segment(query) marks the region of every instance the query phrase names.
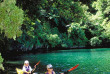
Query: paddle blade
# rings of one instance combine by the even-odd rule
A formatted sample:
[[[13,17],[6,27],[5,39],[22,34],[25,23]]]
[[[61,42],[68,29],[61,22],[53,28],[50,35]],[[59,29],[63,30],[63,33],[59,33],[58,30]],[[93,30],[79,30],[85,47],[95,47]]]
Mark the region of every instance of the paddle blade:
[[[40,62],[40,61],[36,64],[37,66]]]
[[[78,64],[67,71],[69,71],[69,72],[75,69],[80,65]]]

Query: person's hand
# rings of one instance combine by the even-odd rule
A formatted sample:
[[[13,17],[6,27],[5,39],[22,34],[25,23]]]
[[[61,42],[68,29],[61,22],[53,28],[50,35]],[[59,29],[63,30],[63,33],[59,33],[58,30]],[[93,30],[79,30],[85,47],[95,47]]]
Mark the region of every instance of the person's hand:
[[[26,72],[23,73],[30,74],[32,73],[30,72],[24,71]]]
[[[31,72],[28,72],[28,74],[31,74]]]
[[[33,67],[36,68],[36,65]]]

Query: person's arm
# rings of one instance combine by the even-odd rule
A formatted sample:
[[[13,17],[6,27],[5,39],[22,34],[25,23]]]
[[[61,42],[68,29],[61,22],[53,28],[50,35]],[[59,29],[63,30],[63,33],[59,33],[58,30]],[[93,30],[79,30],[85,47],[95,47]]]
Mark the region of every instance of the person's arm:
[[[57,74],[54,72],[53,70],[53,74]]]
[[[22,70],[25,71],[26,71],[25,67],[23,66]]]

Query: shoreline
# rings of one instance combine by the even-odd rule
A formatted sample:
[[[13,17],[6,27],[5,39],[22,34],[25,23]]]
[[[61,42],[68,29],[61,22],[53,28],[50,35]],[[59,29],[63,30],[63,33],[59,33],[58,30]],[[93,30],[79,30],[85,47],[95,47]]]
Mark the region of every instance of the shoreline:
[[[47,48],[38,48],[38,49],[32,49],[32,50],[23,51],[18,49],[18,50],[10,50],[10,51],[6,52],[6,54],[2,54],[2,56],[5,60],[9,60],[11,56],[12,57],[12,56],[21,56],[25,54],[30,54],[31,52],[32,54],[37,54],[37,53],[49,53],[49,52],[58,51],[58,50],[74,50],[74,49],[79,49],[80,51],[81,49],[88,49],[89,50],[89,49],[96,49],[96,48],[109,48],[109,47],[71,47],[71,48],[48,48],[48,49]],[[18,50],[19,50],[19,51]],[[8,57],[7,57],[8,56]],[[15,59],[16,60],[16,59]]]

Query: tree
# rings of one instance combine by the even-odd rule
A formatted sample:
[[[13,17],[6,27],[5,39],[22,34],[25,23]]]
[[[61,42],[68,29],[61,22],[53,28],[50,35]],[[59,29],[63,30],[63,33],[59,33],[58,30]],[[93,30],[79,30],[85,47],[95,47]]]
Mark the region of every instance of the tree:
[[[23,16],[24,18],[23,10],[16,6],[16,1],[14,0],[4,0],[4,2],[1,2],[0,5],[0,32],[3,33],[4,33],[4,34],[7,38],[11,38],[15,39],[15,38],[20,36],[22,34],[21,27],[21,26],[23,22]]]
[[[88,17],[88,24],[86,30],[87,28],[89,32],[87,33],[90,33],[91,37],[89,38],[90,40],[89,44],[90,43],[91,43],[91,40],[95,40],[95,39],[98,40],[98,39],[102,41],[98,41],[101,42],[98,46],[102,44],[102,47],[106,42],[108,44],[110,40],[109,37],[110,36],[109,34],[110,32],[109,31],[110,25],[109,27],[110,18],[109,20],[110,16],[109,13],[110,15],[110,9],[109,11],[110,5],[110,1],[108,0],[97,0],[92,2],[92,7],[93,11],[96,11],[92,13],[90,13],[90,15]],[[95,41],[96,42],[96,46],[97,46],[97,42]],[[93,44],[94,41],[92,43]],[[95,38],[96,37],[98,38]],[[94,45],[95,47],[95,44]]]
[[[68,29],[68,38],[72,39],[73,43],[73,45],[80,46],[85,46],[87,42],[87,37],[86,39],[85,33],[83,29],[83,27],[82,29],[79,23],[72,23],[69,25],[71,25]]]
[[[10,47],[10,44],[9,41],[10,43],[9,39],[13,38],[15,41],[16,37],[19,37],[22,33],[21,27],[23,23],[24,15],[24,14],[23,10],[16,6],[16,1],[14,0],[4,0],[4,1],[0,3],[0,46],[1,50],[0,51],[4,50],[4,51],[8,49],[6,48],[10,49],[7,47]]]
[[[2,0],[4,1],[0,1],[0,53],[1,51],[4,55],[3,50],[6,54],[7,51],[6,50],[11,48],[7,48],[11,46],[7,43],[9,43],[9,39],[12,39],[12,37],[15,41],[16,37],[18,37],[22,34],[21,27],[23,22],[24,14],[23,10],[16,6],[16,0]],[[0,56],[0,69],[2,67],[3,70],[2,64],[3,60],[1,56],[1,53]]]

